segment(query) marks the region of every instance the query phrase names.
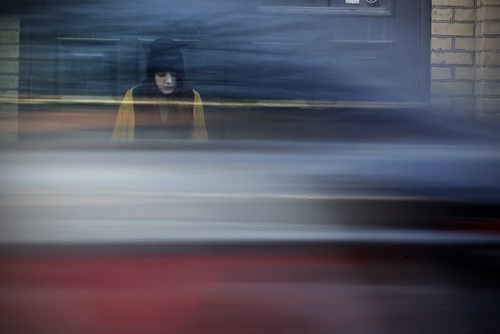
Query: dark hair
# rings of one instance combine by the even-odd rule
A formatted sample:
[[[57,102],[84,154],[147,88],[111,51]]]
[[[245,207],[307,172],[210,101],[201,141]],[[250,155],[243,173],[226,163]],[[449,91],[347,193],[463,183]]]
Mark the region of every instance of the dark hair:
[[[158,39],[151,43],[147,64],[147,77],[159,72],[171,71],[176,73],[176,74],[185,72],[183,55],[180,49],[180,45],[169,39]]]
[[[141,86],[141,89],[144,96],[151,96],[162,95],[155,83],[155,74],[159,72],[170,72],[174,74],[176,78],[176,86],[174,91],[171,96],[174,97],[193,97],[192,88],[186,78],[185,68],[183,55],[181,51],[181,45],[173,40],[165,38],[161,38],[152,42],[150,46],[150,50],[147,61],[146,76]]]

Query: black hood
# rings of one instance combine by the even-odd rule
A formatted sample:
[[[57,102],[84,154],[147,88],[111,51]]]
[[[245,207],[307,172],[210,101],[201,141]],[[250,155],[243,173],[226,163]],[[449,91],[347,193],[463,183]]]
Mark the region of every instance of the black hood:
[[[185,70],[184,63],[184,59],[180,48],[180,44],[166,38],[162,38],[154,41],[151,45],[147,63],[147,77],[152,77],[155,73],[168,71],[173,72],[177,75],[184,76]]]

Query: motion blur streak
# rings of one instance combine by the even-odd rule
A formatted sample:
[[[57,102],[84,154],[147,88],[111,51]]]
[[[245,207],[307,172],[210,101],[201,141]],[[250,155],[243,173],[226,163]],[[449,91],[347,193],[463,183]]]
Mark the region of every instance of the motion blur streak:
[[[247,333],[365,333],[399,333],[407,327],[422,333],[435,330],[452,333],[472,333],[477,329],[493,333],[491,325],[499,325],[494,315],[498,300],[491,287],[464,286],[456,276],[452,268],[441,265],[453,258],[452,249],[412,249],[408,247],[380,248],[348,247],[344,248],[300,246],[276,247],[256,245],[250,248],[227,246],[217,249],[204,248],[203,253],[198,255],[184,247],[180,250],[151,249],[138,255],[60,255],[62,249],[54,250],[58,255],[3,256],[0,260],[2,327],[4,331],[20,333],[64,333],[75,330],[82,333],[117,333],[125,331],[155,333],[213,333],[241,331]],[[130,254],[139,250],[128,247],[125,252]],[[471,263],[467,262],[463,268],[470,269]],[[489,323],[477,322],[478,318]]]
[[[116,146],[87,148],[78,146],[25,145],[3,150],[0,165],[1,230],[0,239],[0,329],[10,333],[121,333],[125,331],[155,333],[215,333],[241,331],[247,333],[399,333],[407,327],[420,334],[437,330],[442,333],[494,333],[498,327],[498,258],[499,233],[471,228],[470,222],[498,222],[498,175],[499,151],[493,146],[417,144],[342,144],[291,142],[212,141],[207,143],[147,142]]]
[[[252,108],[259,107],[282,108],[343,108],[391,109],[396,109],[412,107],[423,107],[426,105],[409,102],[392,102],[346,101],[339,100],[331,101],[297,100],[275,100],[229,101],[216,101],[204,100],[203,105],[215,107],[230,108]],[[100,97],[88,96],[71,97],[65,96],[64,98],[56,97],[34,98],[0,98],[0,103],[11,104],[27,104],[31,105],[58,104],[108,104],[119,106],[121,100],[108,99]],[[148,101],[137,101],[136,104],[167,104],[166,102],[156,101],[152,102]],[[180,105],[187,104],[187,102],[179,100],[171,99],[168,104]]]
[[[500,132],[497,124],[478,124],[476,114],[464,107],[462,117],[429,107],[431,60],[431,0],[149,0],[2,0],[0,4],[0,136],[17,142],[0,143],[0,334],[238,333],[249,334],[341,333],[346,334],[500,334]],[[127,91],[143,83],[151,44],[159,38],[167,38],[179,48],[184,60],[189,97],[191,85],[200,95],[208,141],[186,141],[192,125],[188,108],[148,108],[154,116],[132,125],[141,129],[133,142],[110,142],[119,107]],[[489,58],[490,52],[467,51],[472,65],[431,66],[449,77],[436,81],[445,93],[455,84],[470,95],[484,84],[476,79],[454,81],[462,69],[474,77],[478,58]],[[178,137],[171,134],[179,124],[185,125]],[[465,99],[451,93],[454,104]]]

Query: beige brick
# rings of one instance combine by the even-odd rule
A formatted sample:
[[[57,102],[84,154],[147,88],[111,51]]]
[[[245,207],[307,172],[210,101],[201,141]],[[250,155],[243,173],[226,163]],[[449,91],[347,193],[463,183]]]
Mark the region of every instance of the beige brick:
[[[16,29],[18,30],[20,25],[20,21],[18,17],[16,17],[0,16],[0,28],[5,29]]]
[[[17,104],[13,104],[1,103],[0,106],[0,118],[17,117],[18,111],[18,106]]]
[[[473,51],[476,49],[476,39],[474,38],[457,38],[459,37],[455,38],[455,44],[454,48],[458,50],[462,50]]]
[[[478,12],[478,20],[496,20],[500,19],[500,7],[482,7]]]
[[[19,95],[18,90],[8,89],[3,89],[1,90],[0,91],[0,98],[17,99]]]
[[[9,74],[14,74],[19,72],[19,62],[17,61],[0,60],[0,74],[6,73]]]
[[[432,20],[435,21],[451,21],[453,17],[453,10],[451,9],[433,9],[432,12]]]
[[[483,38],[478,38],[477,45],[477,50],[481,51],[494,50],[500,50],[500,37],[481,37]]]
[[[462,7],[473,7],[474,5],[474,0],[433,0],[432,3],[433,6],[446,6],[455,7],[453,6]]]
[[[476,55],[476,64],[479,65],[500,65],[500,51],[486,51],[484,52],[478,52]]]
[[[449,67],[432,67],[431,70],[431,78],[434,80],[447,80],[452,78],[451,72],[451,68]]]
[[[0,45],[0,59],[15,59],[19,58],[19,48],[18,46],[4,45]]]
[[[16,31],[0,31],[0,44],[9,44],[9,43],[13,44],[15,43],[19,43],[19,33]]]
[[[469,82],[447,82],[433,81],[431,84],[431,90],[434,95],[444,95],[448,96],[467,95],[472,95],[473,91],[473,83]]]
[[[17,89],[18,87],[18,77],[16,76],[0,76],[0,89]]]
[[[499,35],[500,33],[500,22],[483,22],[477,25],[481,28],[478,30],[478,35]]]
[[[500,0],[477,0],[479,6],[480,5],[484,5],[488,6],[495,5],[500,5]]]
[[[455,70],[455,79],[460,80],[474,80],[475,78],[475,71],[473,67],[456,67]]]
[[[431,46],[432,50],[451,50],[452,48],[452,38],[441,38],[433,37],[431,40]]]
[[[477,109],[488,112],[500,112],[500,98],[478,98],[476,104]]]
[[[480,67],[476,69],[476,76],[477,80],[499,80],[500,82],[500,68],[496,67],[497,68]]]
[[[474,23],[432,23],[432,34],[435,35],[459,36],[473,36],[474,32]]]
[[[448,97],[432,97],[431,100],[431,105],[437,107],[446,108],[450,108],[452,105],[452,98]]]
[[[455,9],[454,12],[455,12],[455,16],[454,17],[456,21],[475,21],[476,19],[476,10],[474,9]]]
[[[431,59],[432,64],[453,65],[453,64],[460,65],[468,65],[473,63],[472,53],[462,52],[432,52]]]
[[[500,98],[500,82],[478,82],[476,85],[476,95],[483,96],[494,96],[498,95]]]

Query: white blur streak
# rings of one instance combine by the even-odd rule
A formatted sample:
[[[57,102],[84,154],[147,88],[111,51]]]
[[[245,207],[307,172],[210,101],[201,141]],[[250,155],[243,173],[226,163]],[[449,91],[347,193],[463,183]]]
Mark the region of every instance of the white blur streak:
[[[269,143],[259,149],[248,150],[245,145],[229,150],[139,150],[65,151],[3,151],[0,166],[1,203],[0,244],[30,243],[97,243],[258,242],[312,241],[347,242],[463,243],[500,241],[500,236],[478,234],[385,229],[350,227],[340,222],[328,203],[333,200],[389,200],[393,203],[405,200],[417,201],[426,198],[407,194],[390,195],[386,190],[395,184],[403,189],[441,185],[453,190],[475,187],[498,189],[494,175],[482,168],[499,156],[495,148],[442,145],[332,145],[293,143],[293,145]],[[318,188],[322,182],[329,182],[326,188]]]
[[[63,221],[15,222],[15,226],[4,224],[0,238],[0,244],[6,245],[13,244],[66,244],[70,243],[85,244],[141,244],[148,243],[157,244],[196,243],[211,244],[240,243],[238,244],[269,242],[277,243],[284,242],[297,242],[370,243],[418,245],[475,244],[488,244],[500,242],[500,236],[483,233],[472,233],[429,231],[424,231],[413,229],[398,230],[363,228],[352,228],[337,226],[320,226],[313,224],[294,225],[276,224],[265,224],[257,222],[236,223],[230,222],[213,222],[204,225],[197,222],[131,221],[86,221]]]

